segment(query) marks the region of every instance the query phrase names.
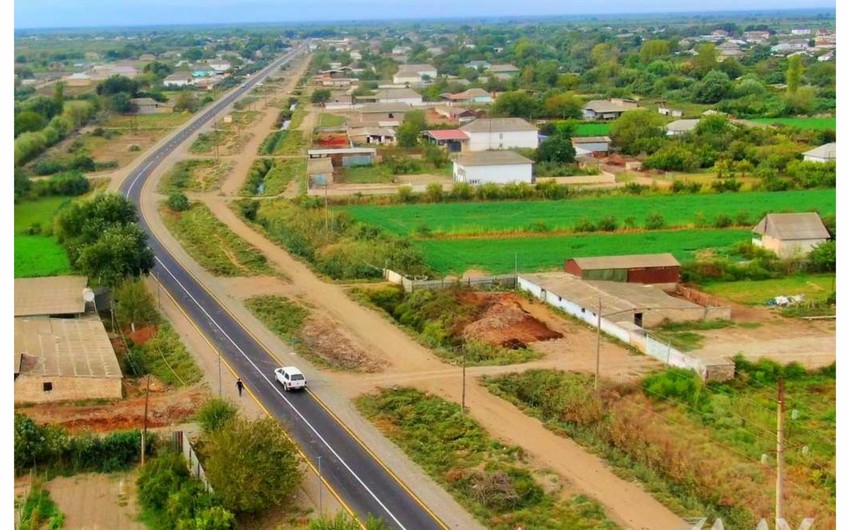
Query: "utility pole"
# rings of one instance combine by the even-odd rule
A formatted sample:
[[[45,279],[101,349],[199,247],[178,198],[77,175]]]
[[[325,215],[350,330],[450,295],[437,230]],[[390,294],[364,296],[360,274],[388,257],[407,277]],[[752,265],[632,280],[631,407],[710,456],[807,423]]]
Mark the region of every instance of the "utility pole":
[[[598,390],[599,383],[600,369],[601,334],[602,303],[601,297],[599,296],[597,312],[597,324],[596,359],[596,363],[594,383],[594,390]]]
[[[519,277],[518,276],[518,254],[519,253],[515,252],[515,276]]]
[[[462,418],[466,419],[465,418],[465,412],[466,382],[466,348],[465,343],[462,347],[462,405],[461,410]]]
[[[144,415],[143,430],[141,435],[140,462],[143,467],[145,463],[146,435],[147,428],[148,408],[149,397],[150,375],[148,374],[146,378],[146,389],[144,411]]]
[[[325,223],[325,227],[326,235],[329,234],[329,224],[328,201],[328,188],[327,190],[328,184],[325,180],[324,193],[324,205]]]
[[[783,517],[783,500],[784,456],[784,419],[785,393],[784,378],[780,377],[778,381],[777,400],[777,458],[776,469],[775,518],[776,529],[780,528],[780,522]]]

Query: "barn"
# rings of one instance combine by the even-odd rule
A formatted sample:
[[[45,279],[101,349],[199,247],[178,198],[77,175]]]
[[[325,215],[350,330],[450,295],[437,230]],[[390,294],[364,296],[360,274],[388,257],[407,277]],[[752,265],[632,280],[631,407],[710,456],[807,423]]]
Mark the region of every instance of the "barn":
[[[655,254],[572,258],[565,260],[564,270],[573,275],[586,280],[602,280],[631,283],[656,284],[663,288],[674,289],[680,278],[680,264],[670,253]]]
[[[814,212],[801,213],[767,214],[753,229],[753,235],[752,244],[774,252],[782,258],[788,258],[804,256],[817,246],[829,240],[830,236],[819,215]]]

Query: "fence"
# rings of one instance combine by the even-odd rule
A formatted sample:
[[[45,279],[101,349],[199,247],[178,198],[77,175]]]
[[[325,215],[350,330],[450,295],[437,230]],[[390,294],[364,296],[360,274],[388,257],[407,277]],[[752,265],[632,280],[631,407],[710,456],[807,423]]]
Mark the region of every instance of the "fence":
[[[448,279],[444,278],[435,280],[415,279],[408,278],[394,271],[388,269],[384,269],[384,278],[388,281],[395,284],[403,286],[405,292],[411,292],[417,289],[442,289],[465,286],[479,288],[497,286],[508,288],[515,288],[517,284],[517,276],[513,275],[503,275],[487,276],[471,278],[464,278]]]
[[[176,449],[182,453],[187,462],[191,474],[198,479],[204,484],[206,491],[212,492],[213,490],[207,478],[196,453],[191,444],[185,436],[183,431],[175,431],[173,434],[173,441]]]

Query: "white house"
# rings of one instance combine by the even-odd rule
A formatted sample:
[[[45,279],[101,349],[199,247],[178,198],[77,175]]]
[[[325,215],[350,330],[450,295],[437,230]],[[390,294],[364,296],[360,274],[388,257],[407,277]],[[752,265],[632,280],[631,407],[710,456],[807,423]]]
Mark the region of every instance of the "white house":
[[[798,36],[806,36],[811,35],[812,31],[811,28],[805,27],[796,27],[798,28],[793,28],[791,31],[791,35]]]
[[[620,117],[624,112],[634,110],[639,108],[637,102],[632,100],[620,98],[612,98],[608,100],[592,100],[587,102],[583,108],[583,117],[588,120],[612,120]]]
[[[163,85],[167,87],[181,87],[183,86],[192,85],[194,82],[192,75],[187,72],[178,72],[167,76],[163,81]]]
[[[216,73],[222,73],[226,72],[231,69],[231,64],[227,61],[223,61],[212,61],[208,62],[208,66]]]
[[[804,161],[815,162],[820,162],[824,163],[830,161],[835,161],[836,157],[836,143],[828,143],[810,150],[803,153]]]
[[[377,90],[375,98],[378,103],[405,103],[411,105],[422,105],[422,95],[408,88],[398,88],[396,89],[381,89]]]
[[[436,79],[437,75],[437,71],[435,67],[425,64],[407,64],[401,66],[398,72],[393,75],[393,84],[417,84]]]
[[[472,185],[479,185],[487,183],[503,184],[520,182],[531,183],[533,179],[532,174],[532,161],[512,151],[485,151],[481,152],[460,154],[453,164],[453,177],[456,182],[463,182]]]
[[[478,119],[459,128],[469,136],[469,141],[465,143],[465,150],[474,152],[481,151],[520,148],[536,149],[539,144],[538,131],[536,127],[521,118],[492,118],[488,119]]]
[[[828,240],[830,236],[819,215],[813,212],[803,213],[767,214],[753,229],[753,244],[774,252],[783,259],[807,254],[816,246]]]

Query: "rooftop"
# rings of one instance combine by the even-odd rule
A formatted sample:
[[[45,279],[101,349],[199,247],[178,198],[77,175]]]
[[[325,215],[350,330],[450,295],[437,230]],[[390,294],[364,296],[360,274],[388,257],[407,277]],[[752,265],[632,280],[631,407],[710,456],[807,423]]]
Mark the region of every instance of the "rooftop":
[[[828,143],[812,149],[803,153],[804,156],[807,156],[832,160],[836,159],[836,143]]]
[[[14,330],[15,372],[36,376],[91,377],[121,378],[122,373],[114,351],[102,322],[98,319],[36,319],[16,318]]]
[[[680,119],[674,121],[667,124],[666,129],[672,132],[688,132],[692,131],[696,128],[700,121],[699,119]]]
[[[490,93],[480,88],[471,88],[459,93],[454,94],[446,93],[440,95],[445,99],[456,100],[461,100],[470,99],[478,97],[490,97]]]
[[[412,109],[408,103],[365,103],[358,111],[362,113],[403,113]]]
[[[455,140],[464,141],[469,139],[468,135],[464,131],[457,129],[448,129],[444,130],[428,130],[423,133],[437,141]]]
[[[784,213],[768,214],[753,228],[753,232],[766,235],[781,240],[829,239],[830,235],[818,214],[813,212],[805,213]]]
[[[83,292],[87,285],[87,278],[83,276],[57,276],[55,277],[27,278],[15,279],[14,291],[15,297],[15,317],[28,316],[68,315],[85,313],[85,303],[83,299]]]
[[[621,269],[647,267],[678,267],[680,264],[672,254],[666,253],[659,254],[626,255],[614,256],[590,257],[571,258],[584,270],[605,269]]]
[[[422,95],[415,91],[408,88],[396,88],[392,89],[377,89],[375,96],[379,101],[383,99],[399,99],[422,98]]]
[[[533,161],[513,151],[482,151],[480,152],[474,152],[464,153],[458,156],[456,160],[457,164],[463,166],[511,165],[532,164]]]
[[[518,72],[519,70],[517,67],[511,64],[492,64],[488,69],[489,72],[496,73],[501,73]]]
[[[636,102],[623,100],[590,100],[585,104],[583,108],[599,113],[612,112],[623,112],[625,111],[639,108]]]
[[[573,144],[598,143],[611,143],[611,138],[607,136],[589,136],[587,137],[574,137],[571,139]]]
[[[486,132],[531,131],[537,132],[537,128],[533,125],[521,118],[487,118],[483,119],[478,119],[460,128],[466,132]]]

